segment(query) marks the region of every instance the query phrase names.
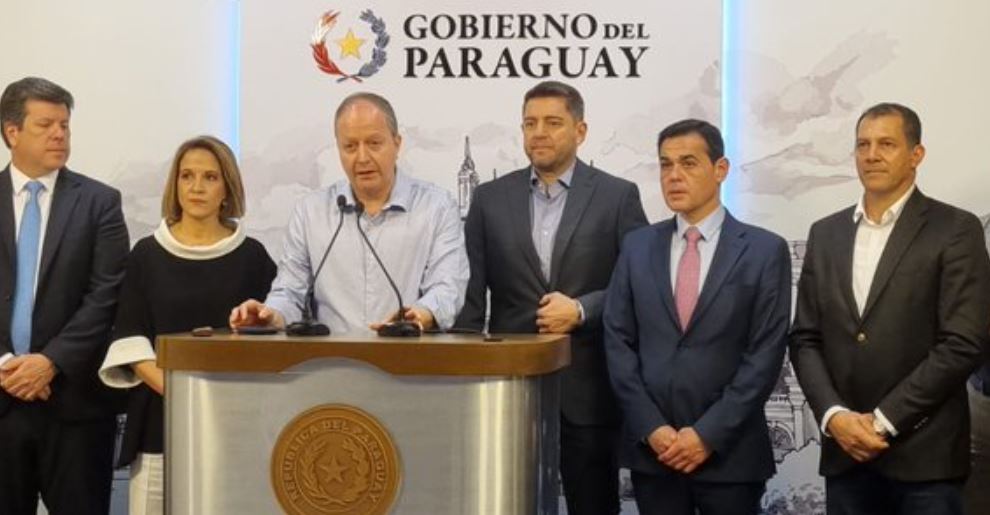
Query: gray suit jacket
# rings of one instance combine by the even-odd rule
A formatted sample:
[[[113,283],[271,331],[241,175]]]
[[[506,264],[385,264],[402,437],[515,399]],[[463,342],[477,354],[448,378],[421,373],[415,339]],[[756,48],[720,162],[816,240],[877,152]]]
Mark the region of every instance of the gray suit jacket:
[[[562,374],[562,412],[570,422],[583,425],[618,423],[618,412],[608,379],[604,352],[601,319],[605,292],[623,237],[628,231],[647,224],[636,185],[598,170],[578,160],[554,245],[549,282],[543,276],[531,235],[530,202],[530,168],[521,169],[477,187],[465,225],[466,242],[471,271],[464,306],[455,326],[480,330],[484,328],[487,290],[491,293],[489,331],[499,333],[537,333],[536,312],[540,298],[546,293],[557,291],[579,300],[584,308],[587,321],[571,335],[572,363]]]
[[[852,262],[856,228],[850,207],[813,224],[799,283],[796,315],[791,332],[790,356],[804,393],[819,421],[829,407],[839,405],[865,413],[878,407],[900,433],[891,440],[891,447],[868,465],[885,476],[902,481],[925,481],[964,477],[969,471],[969,415],[965,384],[967,376],[981,363],[990,335],[990,264],[979,219],[970,213],[929,198],[917,190],[906,203],[880,259],[862,316],[858,312],[852,290]],[[842,473],[856,464],[831,438],[823,438],[821,473],[827,476]]]

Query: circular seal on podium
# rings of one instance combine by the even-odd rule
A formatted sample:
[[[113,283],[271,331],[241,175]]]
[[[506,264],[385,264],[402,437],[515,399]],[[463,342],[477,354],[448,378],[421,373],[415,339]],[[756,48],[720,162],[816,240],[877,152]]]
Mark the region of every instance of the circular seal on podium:
[[[339,404],[327,404],[312,408],[298,415],[282,429],[273,451],[271,461],[271,479],[276,498],[285,512],[292,515],[383,515],[389,513],[401,482],[399,456],[391,436],[381,423],[368,413],[356,407]]]

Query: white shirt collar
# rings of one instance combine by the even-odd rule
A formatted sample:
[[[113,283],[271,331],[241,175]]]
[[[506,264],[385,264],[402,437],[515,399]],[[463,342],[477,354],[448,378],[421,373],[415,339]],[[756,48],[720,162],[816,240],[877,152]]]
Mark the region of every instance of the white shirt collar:
[[[246,237],[239,222],[234,233],[211,245],[201,246],[192,246],[181,243],[173,236],[165,220],[162,221],[154,233],[155,240],[169,253],[180,258],[192,260],[205,260],[217,258],[232,252],[244,241]]]
[[[853,221],[858,224],[861,220],[865,219],[869,223],[876,226],[885,226],[896,221],[899,217],[908,199],[916,189],[916,185],[913,184],[903,195],[882,214],[880,222],[876,223],[866,217],[865,209],[864,196],[861,196],[853,213]]]
[[[34,179],[28,176],[21,171],[11,162],[10,167],[12,184],[12,188],[15,196],[21,193],[28,182],[36,180],[44,185],[44,190],[50,194],[54,190],[54,186],[57,180],[60,170],[57,169]]]

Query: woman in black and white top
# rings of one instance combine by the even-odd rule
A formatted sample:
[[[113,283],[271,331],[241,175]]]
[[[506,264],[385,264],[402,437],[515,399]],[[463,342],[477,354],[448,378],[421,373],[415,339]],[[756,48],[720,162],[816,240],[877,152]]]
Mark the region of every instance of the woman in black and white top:
[[[234,155],[227,145],[214,137],[202,136],[184,142],[175,153],[162,201],[162,222],[153,235],[140,239],[131,251],[121,289],[112,343],[100,371],[102,381],[111,387],[130,388],[125,431],[118,466],[131,465],[130,514],[155,514],[163,512],[163,371],[155,365],[154,341],[158,334],[185,332],[200,326],[226,327],[231,307],[248,298],[265,298],[277,269],[262,244],[246,236],[238,219],[244,215],[245,202],[242,183]]]

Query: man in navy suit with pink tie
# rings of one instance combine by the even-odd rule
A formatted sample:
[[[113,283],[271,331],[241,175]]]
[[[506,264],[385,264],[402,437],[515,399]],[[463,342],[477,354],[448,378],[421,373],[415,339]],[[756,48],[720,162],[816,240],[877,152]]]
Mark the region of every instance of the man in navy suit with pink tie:
[[[683,120],[663,129],[658,138],[661,184],[665,201],[676,217],[631,232],[625,239],[608,290],[603,318],[607,359],[611,381],[624,416],[623,461],[630,468],[640,514],[757,514],[766,479],[773,475],[775,468],[763,407],[779,376],[785,352],[791,300],[791,268],[786,241],[771,232],[736,221],[719,202],[720,186],[730,169],[719,129],[701,120]]]

